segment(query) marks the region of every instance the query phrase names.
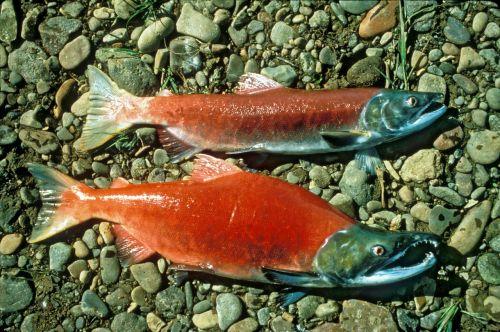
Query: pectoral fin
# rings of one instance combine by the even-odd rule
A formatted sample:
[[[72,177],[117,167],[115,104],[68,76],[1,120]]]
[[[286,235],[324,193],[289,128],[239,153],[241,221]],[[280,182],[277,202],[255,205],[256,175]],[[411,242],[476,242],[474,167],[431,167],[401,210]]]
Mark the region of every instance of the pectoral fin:
[[[285,308],[289,306],[291,304],[295,303],[307,295],[307,293],[303,291],[299,291],[297,290],[295,291],[290,288],[289,288],[282,290],[285,292],[280,294],[276,300],[277,303],[279,307]]]
[[[320,135],[327,141],[331,144],[336,147],[341,147],[353,145],[361,144],[369,140],[371,134],[369,131],[359,130],[325,130],[320,132]]]
[[[376,174],[376,168],[384,169],[384,166],[382,162],[376,149],[374,148],[370,148],[363,150],[359,150],[356,154],[355,158],[357,162],[359,168],[363,170],[372,175]]]
[[[261,269],[267,279],[272,282],[285,285],[301,287],[323,287],[327,286],[325,280],[315,273],[290,271],[280,270],[263,267]]]

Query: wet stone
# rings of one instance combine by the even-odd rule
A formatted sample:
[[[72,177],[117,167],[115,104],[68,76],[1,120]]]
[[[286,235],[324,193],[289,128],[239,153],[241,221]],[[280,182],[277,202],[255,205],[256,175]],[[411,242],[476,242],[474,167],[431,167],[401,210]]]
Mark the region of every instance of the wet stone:
[[[486,200],[475,206],[468,211],[467,212],[449,239],[448,245],[455,248],[461,253],[465,255],[472,251],[476,247],[480,240],[484,229],[489,218],[492,204]]]
[[[107,246],[102,249],[100,256],[101,278],[105,284],[110,284],[114,283],[118,280],[120,273],[120,265],[117,257],[116,246]]]
[[[177,314],[181,313],[184,308],[186,303],[185,296],[184,292],[180,288],[173,286],[171,286],[158,293],[155,300],[156,308],[160,314],[164,317],[168,319],[174,318]]]
[[[72,247],[67,244],[62,242],[58,242],[50,246],[49,251],[49,267],[51,270],[62,271],[66,268],[64,266],[71,257],[72,251]]]
[[[238,320],[242,313],[243,308],[240,299],[236,295],[229,293],[224,293],[218,295],[216,299],[216,309],[218,318],[218,322],[220,329],[224,330],[228,329],[232,324]]]
[[[86,290],[83,294],[81,302],[81,308],[84,314],[91,316],[102,318],[107,316],[109,314],[109,310],[105,303],[101,299],[94,291],[90,290]]]
[[[431,210],[429,216],[429,227],[430,231],[438,235],[442,235],[447,228],[452,224],[457,223],[460,219],[461,216],[458,210],[452,209],[448,209],[440,205],[435,205]]]
[[[471,159],[477,163],[485,165],[490,164],[494,162],[499,158],[500,152],[500,138],[499,133],[488,130],[482,130],[484,131],[472,132],[469,141],[467,142],[466,149]]]
[[[470,33],[464,25],[460,21],[453,17],[448,17],[447,24],[444,29],[444,33],[447,39],[451,42],[457,45],[463,45],[470,41],[471,36]]]
[[[376,330],[393,331],[398,331],[398,327],[394,321],[390,312],[387,308],[363,301],[357,300],[348,300],[343,302],[343,310],[340,316],[341,327],[349,331],[357,331],[361,330],[372,331]],[[371,319],[367,319],[368,316]]]
[[[158,291],[161,285],[161,280],[162,282],[161,276],[155,264],[151,262],[147,262],[140,264],[135,264],[130,267],[130,269],[134,278],[145,291],[149,293],[154,293]]]
[[[33,292],[28,283],[26,279],[22,278],[18,278],[5,276],[0,276],[0,313],[10,313],[18,311],[23,309],[27,307],[31,302],[33,298]]]
[[[498,254],[492,253],[487,253],[482,255],[478,259],[477,266],[479,273],[483,279],[490,284],[495,285],[500,285],[500,258]]]
[[[123,312],[116,315],[113,319],[111,326],[111,331],[116,332],[128,331],[131,332],[147,332],[147,326],[145,318],[139,315],[133,313]]]
[[[456,206],[463,206],[465,203],[465,199],[458,194],[457,192],[450,188],[441,186],[430,186],[429,188],[429,192],[434,196],[441,199],[450,204]]]

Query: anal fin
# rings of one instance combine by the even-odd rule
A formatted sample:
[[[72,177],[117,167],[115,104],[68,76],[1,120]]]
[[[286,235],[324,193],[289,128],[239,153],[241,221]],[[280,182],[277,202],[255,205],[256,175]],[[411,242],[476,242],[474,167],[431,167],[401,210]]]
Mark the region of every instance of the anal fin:
[[[113,232],[116,238],[116,245],[118,253],[118,257],[121,263],[126,266],[138,263],[143,261],[147,259],[156,253],[141,242],[132,236],[122,225],[113,224]]]
[[[160,143],[161,143],[166,151],[170,154],[172,163],[176,163],[190,158],[204,149],[197,147],[193,146],[189,144],[174,136],[171,132],[168,127],[158,126],[157,128],[157,132]]]
[[[372,175],[375,175],[377,169],[386,169],[376,149],[374,147],[358,151],[355,156],[358,166],[361,169]]]

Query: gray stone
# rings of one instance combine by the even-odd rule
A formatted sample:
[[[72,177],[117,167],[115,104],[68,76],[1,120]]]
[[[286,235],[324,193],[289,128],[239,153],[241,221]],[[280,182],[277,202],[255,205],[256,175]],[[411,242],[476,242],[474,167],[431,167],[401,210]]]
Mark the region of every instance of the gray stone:
[[[84,36],[79,36],[65,45],[61,51],[59,55],[59,61],[62,67],[67,70],[71,70],[76,68],[84,61],[85,61],[90,54],[91,50],[91,46],[90,42],[88,38]]]
[[[116,248],[115,246],[105,246],[101,251],[100,256],[101,278],[104,284],[111,284],[115,283],[118,279],[120,274],[121,269],[120,268],[120,264],[118,260]]]
[[[360,60],[355,63],[348,69],[347,74],[347,80],[351,85],[356,86],[372,86],[381,79],[382,67],[382,61],[380,57],[375,56],[371,56]]]
[[[194,305],[193,308],[193,313],[197,314],[205,312],[211,309],[212,308],[212,304],[210,300],[202,300]]]
[[[87,115],[87,110],[88,110],[90,106],[89,99],[89,92],[86,92],[77,99],[71,106],[71,111],[74,115],[82,117]]]
[[[299,59],[300,67],[303,73],[307,75],[314,75],[316,67],[316,61],[312,55],[310,53],[306,52],[301,52],[299,56]]]
[[[492,253],[487,253],[482,255],[478,259],[477,266],[479,273],[483,279],[488,283],[494,285],[500,285],[500,258],[498,254]]]
[[[365,0],[361,1],[357,0],[340,0],[339,3],[340,7],[347,12],[353,14],[358,15],[363,13],[367,11],[376,5],[378,1],[376,0]]]
[[[243,76],[244,70],[244,64],[240,56],[239,56],[235,54],[231,54],[229,58],[229,61],[227,66],[226,79],[229,82],[237,82],[239,79],[242,74]]]
[[[486,93],[486,97],[485,97],[489,107],[493,110],[497,111],[500,110],[500,88],[490,88]]]
[[[260,21],[256,20],[252,20],[247,26],[247,29],[248,33],[252,35],[264,30],[264,23]],[[228,31],[229,33],[229,30]]]
[[[174,28],[174,24],[173,20],[168,17],[164,17],[159,20],[154,22],[145,29],[141,34],[138,40],[137,45],[139,50],[144,53],[151,53],[157,50],[161,46],[164,39],[173,32]]]
[[[472,95],[476,93],[477,93],[478,89],[477,85],[470,79],[467,77],[461,74],[453,74],[453,79],[458,86],[467,94]]]
[[[0,68],[5,66],[7,63],[8,58],[6,49],[5,48],[1,43],[0,45]]]
[[[403,309],[399,307],[396,311],[396,314],[399,327],[405,332],[411,332],[416,331],[418,330],[419,322],[418,318],[414,315],[412,311]]]
[[[107,43],[108,44],[124,41],[128,38],[128,32],[126,28],[118,28],[111,31],[102,38],[103,43]]]
[[[488,17],[487,13],[483,12],[478,12],[474,17],[472,23],[472,28],[474,32],[478,33],[482,32],[485,28],[486,26],[488,21]]]
[[[294,69],[289,65],[280,65],[276,67],[266,67],[261,70],[261,74],[270,78],[285,86],[291,86],[295,80],[297,75]]]
[[[153,162],[156,166],[160,167],[162,166],[170,160],[166,150],[162,149],[156,149],[153,154]]]
[[[4,125],[0,125],[0,146],[3,145],[9,145],[13,143],[17,140],[17,134],[13,129],[8,126]]]
[[[309,25],[313,28],[324,28],[328,27],[330,22],[330,18],[328,14],[323,10],[318,10],[313,13],[313,14],[309,20]]]
[[[143,158],[137,158],[132,161],[131,170],[131,174],[134,179],[139,179],[143,178],[146,174],[148,170],[145,159]]]
[[[423,202],[418,202],[413,206],[411,207],[410,212],[411,216],[412,216],[416,219],[424,222],[428,222],[429,221],[429,217],[431,210],[427,204]]]
[[[77,1],[72,1],[74,2],[70,2],[63,5],[60,10],[63,15],[68,16],[72,18],[78,18],[85,8],[81,3]]]
[[[372,196],[370,186],[368,182],[368,174],[362,170],[357,167],[356,161],[350,161],[346,167],[339,184],[342,193],[352,198],[357,204],[361,206],[365,204],[372,199]]]
[[[427,73],[424,73],[419,79],[417,91],[422,92],[434,92],[441,93],[444,95],[446,95],[447,88],[446,83],[444,78],[439,76]]]
[[[70,264],[69,265],[67,269],[70,274],[73,278],[78,279],[82,271],[84,271],[88,270],[87,263],[85,260],[81,259],[75,261]]]
[[[97,234],[91,229],[87,229],[82,237],[83,242],[84,242],[89,249],[93,249],[97,247]]]
[[[121,332],[125,331],[134,332],[144,332],[148,330],[145,318],[139,315],[133,313],[123,312],[116,315],[113,319],[111,326],[111,331],[116,332]]]
[[[83,24],[77,19],[69,19],[63,16],[59,16],[46,19],[39,27],[40,36],[44,47],[50,55],[57,55],[61,51],[64,46],[70,39],[73,36],[81,30]]]
[[[429,192],[436,197],[441,199],[450,204],[456,206],[463,206],[465,203],[465,199],[458,194],[457,192],[450,188],[442,186],[430,186],[429,188]]]
[[[453,17],[448,17],[447,24],[444,29],[444,33],[446,38],[451,42],[457,45],[463,45],[469,42],[471,37],[470,33],[464,25],[460,21]]]
[[[321,302],[321,298],[317,296],[306,296],[300,300],[296,303],[298,315],[300,320],[306,320],[313,317],[315,314],[316,310]]]
[[[430,331],[431,329],[432,331],[442,316],[443,314],[444,309],[442,310],[436,311],[429,314],[425,316],[420,318],[420,326],[425,329]]]
[[[437,4],[437,0],[414,0],[410,1],[405,1],[404,4],[406,12],[406,17],[412,17],[413,29],[418,32],[426,32],[430,31],[433,25],[433,19],[435,15],[435,8]]]
[[[466,150],[469,155],[474,162],[485,165],[493,163],[499,158],[500,152],[500,138],[498,132],[487,130],[472,132],[466,146]]]
[[[398,327],[394,321],[390,312],[387,308],[363,301],[357,300],[348,300],[343,302],[343,310],[340,316],[341,327],[348,331],[381,331],[394,332],[398,331]]]
[[[161,285],[162,279],[160,274],[155,264],[151,262],[148,262],[140,264],[135,264],[130,267],[130,269],[134,278],[145,291],[149,293],[154,293],[158,291]]]
[[[326,47],[322,48],[319,54],[319,61],[324,64],[332,66],[336,64],[337,62],[337,57],[336,55],[329,46],[324,46]]]
[[[5,313],[10,313],[18,311],[28,307],[31,302],[33,298],[33,292],[25,278],[10,277],[6,276],[0,276],[0,314]]]
[[[152,94],[152,93],[158,86],[158,82],[156,77],[149,66],[138,58],[122,58],[120,59],[112,59],[108,60],[109,75],[118,86],[126,90],[134,95],[141,96]]]
[[[71,245],[62,242],[58,242],[50,246],[49,251],[49,268],[52,270],[61,271],[65,270],[65,265],[71,257],[72,253],[72,249]]]
[[[413,181],[419,183],[436,178],[443,172],[443,165],[441,161],[441,156],[440,152],[434,149],[424,149],[418,151],[414,154],[406,159],[401,168],[400,174],[404,181],[409,182]]]
[[[309,172],[309,177],[314,181],[317,186],[321,188],[325,188],[329,185],[331,181],[331,177],[327,170],[323,167],[315,165]]]
[[[8,66],[10,70],[19,73],[27,83],[36,83],[40,80],[50,81],[51,75],[49,70],[45,64],[47,57],[43,50],[34,43],[26,40],[20,47],[9,54],[8,59]]]
[[[61,128],[56,131],[56,134],[59,140],[66,142],[66,141],[70,141],[74,139],[74,137],[68,129],[64,127]]]
[[[5,0],[2,4],[0,12],[0,40],[8,44],[15,40],[17,36],[17,30],[18,26],[17,23],[16,14],[12,0]]]
[[[160,292],[157,293],[155,301],[156,308],[158,312],[168,319],[176,318],[176,315],[181,313],[185,307],[186,303],[185,294],[179,287],[171,286]]]
[[[118,17],[124,20],[128,20],[131,16],[137,9],[137,4],[136,0],[112,0],[114,11]]]
[[[102,318],[106,317],[109,313],[109,310],[107,306],[95,292],[91,290],[87,290],[83,293],[80,305],[82,310],[84,314],[95,317]]]
[[[287,24],[283,22],[276,22],[273,27],[270,34],[270,38],[273,43],[278,46],[283,46],[283,44],[288,43],[290,39],[292,39],[296,36],[295,32],[293,28]]]
[[[440,205],[435,205],[431,210],[429,216],[429,227],[430,231],[438,235],[442,235],[449,225],[457,223],[460,219],[461,216],[458,210],[452,209],[448,209]]]
[[[238,47],[243,47],[246,42],[248,37],[247,32],[245,29],[238,30],[231,26],[228,29],[228,33],[230,37],[234,44]]]
[[[473,189],[472,179],[472,175],[458,172],[455,175],[455,183],[457,186],[457,192],[461,195],[465,197],[468,197],[471,193]]]
[[[200,330],[210,330],[216,327],[218,323],[218,319],[217,314],[210,310],[202,313],[193,315],[192,320],[193,324]]]
[[[216,299],[216,308],[218,319],[218,323],[221,330],[225,331],[230,326],[238,320],[242,313],[243,309],[242,304],[240,300],[236,295],[229,293],[224,293],[218,295]]]
[[[176,24],[177,31],[182,34],[194,37],[201,40],[205,42],[214,42],[219,38],[220,34],[220,28],[208,18],[202,14],[196,11],[190,3],[183,4],[183,6],[179,17]]]
[[[488,23],[484,31],[484,34],[487,38],[496,39],[500,36],[500,28],[496,22],[491,22],[489,23]]]
[[[285,320],[280,316],[277,317],[272,319],[270,326],[271,326],[271,330],[274,332],[291,332],[296,331],[293,324],[289,321]]]
[[[483,231],[488,221],[492,205],[490,201],[485,200],[468,211],[449,239],[448,245],[456,249],[465,256],[472,251],[477,245],[481,239]]]

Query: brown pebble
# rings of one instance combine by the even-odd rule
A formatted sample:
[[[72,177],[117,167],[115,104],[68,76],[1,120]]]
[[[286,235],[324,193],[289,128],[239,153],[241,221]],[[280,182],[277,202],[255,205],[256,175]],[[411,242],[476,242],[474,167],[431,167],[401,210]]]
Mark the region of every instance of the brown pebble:
[[[359,29],[359,33],[360,37],[365,38],[372,37],[387,31],[393,28],[396,24],[397,10],[399,1],[395,0],[382,0],[374,7],[369,11],[360,24]]]
[[[71,111],[70,110],[71,105],[77,97],[76,93],[78,88],[77,81],[71,78],[63,82],[56,93],[55,98],[56,103],[57,107],[54,111],[54,114],[57,119],[59,119],[63,112]]]
[[[73,245],[75,256],[79,258],[84,258],[88,256],[89,254],[89,250],[87,246],[83,241],[79,240],[77,240]]]
[[[14,233],[15,234],[8,234],[3,237],[0,242],[0,253],[4,255],[9,255],[15,252],[23,241],[23,235]]]
[[[437,137],[433,143],[433,147],[441,151],[450,149],[454,147],[462,141],[464,134],[462,128],[459,126],[457,127],[442,133]]]
[[[107,222],[101,222],[99,225],[99,232],[102,237],[104,241],[107,245],[112,244],[114,241],[114,236],[111,230],[111,224]]]

